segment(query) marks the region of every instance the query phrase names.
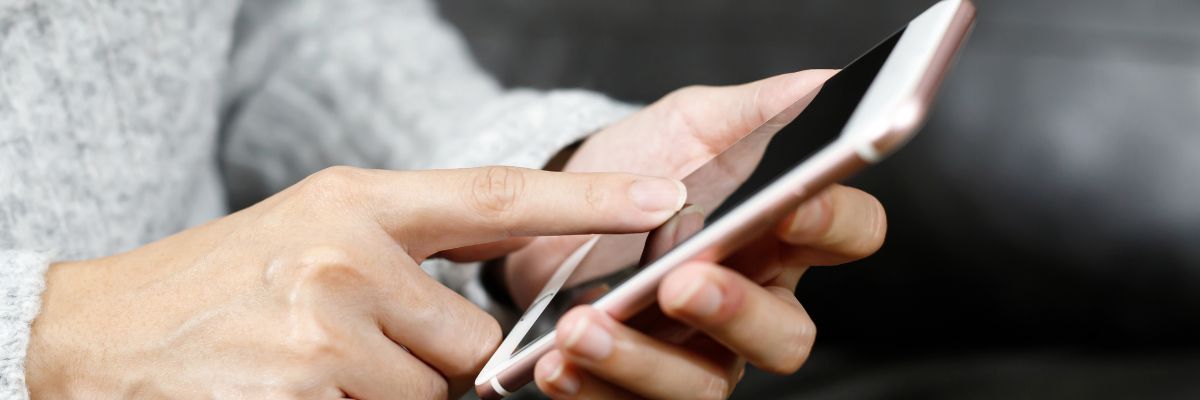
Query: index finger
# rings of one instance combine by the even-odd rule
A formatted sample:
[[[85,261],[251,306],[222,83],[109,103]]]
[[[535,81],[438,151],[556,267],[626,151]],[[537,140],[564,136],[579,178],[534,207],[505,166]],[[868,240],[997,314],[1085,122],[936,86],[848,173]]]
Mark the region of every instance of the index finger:
[[[679,180],[619,173],[576,173],[554,172],[508,167],[480,168],[407,172],[350,169],[341,173],[353,180],[352,188],[361,194],[359,211],[367,213],[414,258],[420,260],[440,251],[515,237],[527,236],[645,232],[661,224],[682,207],[687,191]]]

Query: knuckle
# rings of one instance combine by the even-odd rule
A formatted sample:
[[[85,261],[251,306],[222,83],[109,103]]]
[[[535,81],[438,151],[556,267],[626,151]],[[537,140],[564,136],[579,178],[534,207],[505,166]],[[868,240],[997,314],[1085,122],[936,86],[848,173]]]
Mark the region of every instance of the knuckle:
[[[741,128],[747,130],[751,130],[768,121],[773,117],[772,112],[780,112],[776,110],[768,111],[768,108],[763,106],[769,101],[763,98],[763,91],[764,85],[755,83],[745,85],[754,89],[753,95],[748,103],[744,103],[741,110],[743,123],[747,123],[755,126],[742,126]]]
[[[377,287],[370,271],[360,265],[351,252],[340,246],[323,245],[307,247],[286,258],[272,261],[264,270],[261,277],[263,286],[272,292],[293,313],[300,315],[316,315],[319,308],[328,303],[328,299],[338,299]]]
[[[587,180],[587,184],[585,190],[585,201],[590,210],[599,210],[603,208],[603,206],[607,199],[608,194],[601,178],[596,177],[592,177]]]
[[[483,326],[481,329],[482,334],[481,347],[482,352],[476,357],[477,363],[481,366],[499,346],[503,338],[503,332],[502,328],[497,320],[488,316],[483,319]]]
[[[287,388],[275,388],[264,393],[260,393],[262,399],[269,400],[297,400],[314,398],[316,397],[311,395],[307,396],[300,390],[294,388],[300,385],[294,385]]]
[[[468,316],[463,332],[469,332],[470,339],[463,342],[472,344],[466,348],[463,356],[467,358],[461,363],[456,363],[454,369],[442,372],[449,377],[459,377],[476,375],[494,352],[501,342],[503,333],[500,324],[486,312],[471,306],[472,312],[467,312]]]
[[[424,379],[425,386],[417,389],[414,398],[437,399],[449,399],[449,384],[445,378],[432,374],[436,376],[431,379]]]
[[[353,260],[350,253],[339,247],[319,246],[302,250],[283,272],[269,270],[266,279],[268,285],[284,287],[281,294],[288,313],[285,348],[302,365],[324,365],[325,361],[343,358],[345,354],[344,341],[339,339],[339,330],[326,316],[324,300],[345,292],[363,287],[369,282]]]
[[[333,166],[321,170],[310,175],[297,184],[300,193],[310,199],[341,199],[358,192],[363,187],[362,182],[367,175],[367,171],[363,169],[349,166]]]
[[[352,287],[365,283],[367,279],[350,252],[339,246],[313,246],[301,251],[294,266],[298,284],[304,287],[326,288],[344,285]]]
[[[449,392],[450,386],[450,381],[437,371],[427,365],[419,362],[417,365],[410,364],[403,367],[400,373],[406,376],[404,380],[406,386],[404,387],[403,396],[398,398],[425,399],[452,399]]]
[[[520,197],[524,192],[527,178],[524,170],[513,167],[496,166],[494,167],[486,167],[475,173],[470,182],[469,201],[471,206],[486,217],[497,217],[509,213],[515,208]]]
[[[303,182],[311,189],[338,189],[346,186],[361,177],[364,171],[356,167],[344,166],[333,166],[321,170],[308,176]]]
[[[438,367],[440,375],[453,381],[471,377],[478,373],[499,346],[503,338],[503,331],[499,322],[489,314],[461,296],[443,288],[432,292],[424,291],[407,295],[413,298],[398,301],[399,303],[408,305],[407,309],[412,311],[414,320],[425,321],[445,320],[448,314],[455,317],[434,329],[447,342],[460,344],[447,349],[444,356],[454,361]]]
[[[709,132],[714,128],[708,125],[705,118],[709,111],[697,100],[702,100],[712,88],[708,86],[689,86],[677,90],[671,93],[664,99],[665,107],[662,114],[666,121],[681,132]],[[706,140],[696,144],[702,146],[701,150],[707,154],[712,155],[720,154],[725,148],[721,141]],[[728,168],[725,164],[721,166]]]
[[[288,353],[301,365],[310,365],[314,366],[325,365],[331,360],[342,358],[344,354],[341,341],[336,338],[333,330],[322,321],[311,316],[306,316],[294,320],[287,345]]]
[[[480,319],[478,332],[480,332],[479,345],[476,353],[472,355],[472,361],[467,371],[471,376],[481,370],[486,362],[498,347],[502,340],[503,334],[500,324],[493,318],[486,316]]]
[[[702,85],[688,85],[675,90],[669,93],[666,97],[667,99],[676,100],[686,99],[700,95],[711,88],[710,86]]]
[[[706,127],[702,126],[701,122],[697,120],[697,116],[692,108],[682,105],[672,107],[668,119],[676,124],[678,128],[686,132],[703,132]],[[708,146],[707,151],[711,153],[720,150],[705,142],[704,145]]]
[[[776,357],[772,358],[760,366],[769,372],[783,375],[795,373],[803,366],[810,354],[815,337],[815,327],[809,319],[804,323],[795,325],[784,340],[786,344]]]
[[[727,398],[730,394],[732,386],[728,378],[723,376],[711,375],[704,378],[703,387],[696,393],[694,398],[699,399],[705,399],[718,400]]]

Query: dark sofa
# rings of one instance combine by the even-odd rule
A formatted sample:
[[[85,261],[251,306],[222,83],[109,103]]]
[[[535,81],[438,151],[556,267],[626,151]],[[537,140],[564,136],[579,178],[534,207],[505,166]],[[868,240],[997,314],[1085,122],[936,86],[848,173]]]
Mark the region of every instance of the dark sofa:
[[[890,241],[876,257],[849,266],[810,272],[797,292],[821,330],[810,364],[796,376],[776,377],[752,372],[735,398],[1047,398],[1200,398],[1200,129],[1200,2],[1193,0],[979,0],[979,24],[921,136],[897,156],[851,182],[877,195],[890,210]],[[803,68],[839,67],[934,2],[909,0],[657,0],[569,1],[541,0],[441,0],[442,12],[464,32],[479,60],[509,86],[585,87],[629,101],[650,102],[675,88],[691,84],[731,84]]]

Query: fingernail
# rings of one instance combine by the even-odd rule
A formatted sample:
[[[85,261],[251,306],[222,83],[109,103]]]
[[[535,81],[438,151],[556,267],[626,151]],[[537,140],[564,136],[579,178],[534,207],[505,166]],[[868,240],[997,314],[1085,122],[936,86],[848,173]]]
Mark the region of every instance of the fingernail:
[[[581,317],[572,325],[565,344],[567,349],[574,354],[592,360],[600,360],[606,357],[611,353],[613,345],[613,340],[610,334],[603,328],[591,322],[589,318]]]
[[[818,228],[817,226],[825,216],[827,206],[825,202],[818,198],[814,198],[803,206],[794,216],[789,227],[789,234],[794,235],[806,235]]]
[[[581,380],[572,373],[567,372],[565,368],[565,363],[560,360],[552,371],[544,380],[555,388],[559,393],[566,395],[574,395],[579,389]]]
[[[686,188],[680,181],[660,178],[644,178],[636,181],[630,186],[630,196],[635,205],[645,211],[651,212],[670,211],[677,211],[685,204],[687,196]]]
[[[681,293],[673,299],[672,304],[673,308],[683,311],[695,317],[711,317],[717,313],[723,300],[723,295],[719,288],[709,282],[702,276],[694,276],[692,279]]]

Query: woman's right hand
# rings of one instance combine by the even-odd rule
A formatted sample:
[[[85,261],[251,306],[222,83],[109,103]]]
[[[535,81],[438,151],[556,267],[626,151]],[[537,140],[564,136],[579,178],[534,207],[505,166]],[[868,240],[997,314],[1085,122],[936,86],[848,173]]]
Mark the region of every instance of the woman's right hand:
[[[41,315],[35,320],[25,373],[33,397],[140,398],[444,398],[461,394],[500,341],[501,331],[492,318],[424,273],[418,263],[440,251],[521,236],[648,231],[664,221],[682,204],[682,187],[677,181],[624,174],[567,174],[499,167],[421,172],[395,172],[336,167],[321,172],[248,209],[123,254],[100,259],[55,264],[48,274]]]

